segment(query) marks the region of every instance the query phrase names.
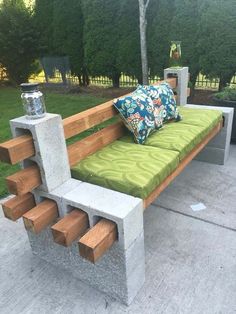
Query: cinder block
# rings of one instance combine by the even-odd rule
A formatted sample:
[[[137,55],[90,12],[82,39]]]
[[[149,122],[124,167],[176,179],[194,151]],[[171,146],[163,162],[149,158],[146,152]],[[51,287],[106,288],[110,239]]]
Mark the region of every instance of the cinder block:
[[[33,138],[36,152],[35,156],[30,158],[22,163],[22,167],[26,167],[30,160],[35,162],[39,165],[42,180],[42,184],[39,189],[46,192],[50,192],[71,178],[69,163],[63,128],[61,116],[47,113],[45,117],[40,119],[32,120],[27,119],[24,117],[17,118],[10,121],[12,133],[14,137],[22,135],[30,132]]]
[[[34,196],[37,204],[41,202],[42,202],[42,200],[46,198],[54,200],[57,204],[59,212],[59,217],[63,217],[67,214],[68,208],[63,204],[62,200],[65,195],[70,192],[77,188],[82,182],[78,180],[74,179],[70,179],[64,183],[60,186],[54,190],[50,192],[46,192],[41,190],[37,188],[33,191]]]
[[[168,78],[168,74],[173,74],[177,75],[178,78],[176,92],[177,90],[177,105],[183,106],[186,105],[187,101],[187,91],[189,75],[188,72],[188,67],[183,67],[179,68],[170,68],[164,69],[164,79],[166,79]]]
[[[71,272],[73,276],[83,281],[97,289],[126,304],[130,304],[142,286],[145,280],[145,273],[144,242],[143,233],[142,231],[132,244],[125,250],[119,246],[117,241],[113,246],[95,265],[80,257],[78,249],[77,243],[73,243],[71,247],[67,248],[57,245],[53,240],[50,228],[48,228],[38,235],[28,232],[30,243],[34,254],[52,264]]]
[[[78,187],[64,196],[63,199],[64,207],[70,208],[70,206],[82,209],[83,210],[88,213],[90,223],[90,227],[94,225],[100,217],[106,218],[113,221],[117,224],[119,240],[118,244],[126,250],[143,230],[143,202],[141,199],[125,194],[87,183],[81,183]]]
[[[194,159],[201,161],[217,164],[222,165],[224,165],[225,162],[228,157],[225,150],[223,149],[207,146],[196,156],[196,158]]]
[[[213,106],[201,105],[187,104],[186,107],[193,108],[203,108],[215,110],[220,110],[223,112],[224,120],[224,126],[218,135],[215,136],[207,145],[203,150],[203,151],[198,154],[195,159],[197,160],[209,162],[223,165],[227,160],[229,155],[232,127],[234,111],[234,108],[226,107]]]

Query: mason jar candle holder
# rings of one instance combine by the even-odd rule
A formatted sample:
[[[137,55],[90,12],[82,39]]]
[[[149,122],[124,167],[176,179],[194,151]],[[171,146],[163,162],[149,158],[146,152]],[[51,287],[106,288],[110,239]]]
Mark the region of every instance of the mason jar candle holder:
[[[24,83],[20,85],[21,87],[22,92],[21,96],[22,102],[24,109],[25,115],[27,119],[38,119],[44,117],[46,113],[46,109],[45,104],[43,93],[39,90],[39,84],[37,83]]]

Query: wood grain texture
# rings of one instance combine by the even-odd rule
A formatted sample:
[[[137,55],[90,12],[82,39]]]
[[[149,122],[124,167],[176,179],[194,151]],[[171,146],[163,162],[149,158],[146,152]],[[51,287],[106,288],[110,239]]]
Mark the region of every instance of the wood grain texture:
[[[101,219],[98,223],[85,234],[78,242],[80,255],[91,262],[94,263],[105,254],[105,253],[114,243],[118,237],[117,227],[115,223],[109,220],[105,219]]]
[[[125,128],[123,122],[120,121],[103,129],[75,143],[70,145],[67,147],[69,160],[70,165],[72,166],[88,156],[94,153],[105,146],[111,143],[122,136],[125,132]]]
[[[23,169],[12,175],[7,177],[6,180],[7,186],[10,193],[17,195],[22,195],[27,193],[31,191],[42,183],[41,178],[39,167],[36,165],[34,165]]]
[[[25,214],[23,216],[24,224],[26,229],[36,234],[40,232],[55,221],[58,216],[58,208],[56,202],[52,200],[47,199],[42,202],[35,207],[30,210]]]
[[[59,244],[67,247],[71,245],[73,241],[75,241],[78,237],[82,236],[89,227],[89,222],[87,213],[83,211],[78,209],[74,209],[68,214],[58,222],[54,225],[51,228],[53,236],[55,242]]]
[[[1,144],[0,145],[0,161],[2,161],[11,164],[15,164],[25,159],[35,155],[35,150],[33,140],[31,135],[23,135],[10,140]]]
[[[10,199],[4,203],[2,204],[3,210],[5,217],[13,221],[15,221],[20,218],[28,211],[34,207],[36,206],[35,201],[33,196],[31,193],[29,193],[19,196],[16,196]]]
[[[223,123],[221,120],[208,134],[191,152],[181,161],[176,169],[158,186],[147,198],[143,200],[144,208],[144,210],[153,202],[168,185],[181,173],[184,169],[194,158],[208,143],[209,141],[219,133],[222,128]]]

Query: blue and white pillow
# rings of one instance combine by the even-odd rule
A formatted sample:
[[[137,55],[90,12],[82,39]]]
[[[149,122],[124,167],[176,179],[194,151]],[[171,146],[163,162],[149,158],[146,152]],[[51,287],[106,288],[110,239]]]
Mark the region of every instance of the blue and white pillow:
[[[178,110],[174,96],[174,94],[169,84],[165,82],[158,85],[138,85],[137,90],[145,90],[148,96],[152,99],[154,106],[158,108],[162,108],[163,112],[163,120],[164,122],[172,120],[178,121],[181,120],[181,117]]]
[[[143,144],[148,136],[155,130],[158,129],[162,126],[162,118],[161,114],[157,114],[159,111],[155,109],[153,102],[151,98],[147,96],[145,90],[140,87],[130,95],[114,100],[114,105],[119,112],[125,124],[129,130],[133,133],[135,141],[140,144]]]

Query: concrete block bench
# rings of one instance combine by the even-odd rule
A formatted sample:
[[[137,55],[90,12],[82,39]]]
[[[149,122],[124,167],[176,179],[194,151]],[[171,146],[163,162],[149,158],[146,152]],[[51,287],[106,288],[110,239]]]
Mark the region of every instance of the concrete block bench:
[[[145,281],[145,269],[143,227],[143,212],[153,201],[217,134],[224,129],[221,112],[213,110],[180,108],[184,121],[169,123],[161,130],[152,135],[145,145],[135,145],[127,134],[122,122],[118,121],[81,140],[66,146],[66,140],[117,115],[112,103],[112,100],[96,107],[62,120],[57,114],[47,114],[45,118],[31,121],[22,117],[9,121],[14,139],[0,145],[0,160],[13,164],[20,162],[23,169],[6,179],[9,192],[17,196],[3,204],[5,216],[14,221],[22,217],[28,234],[33,253],[53,264],[68,270],[76,277],[127,304],[131,302]],[[175,89],[176,79],[168,79],[169,84]],[[124,159],[130,160],[128,164],[124,164]],[[140,158],[140,164],[136,158]]]

